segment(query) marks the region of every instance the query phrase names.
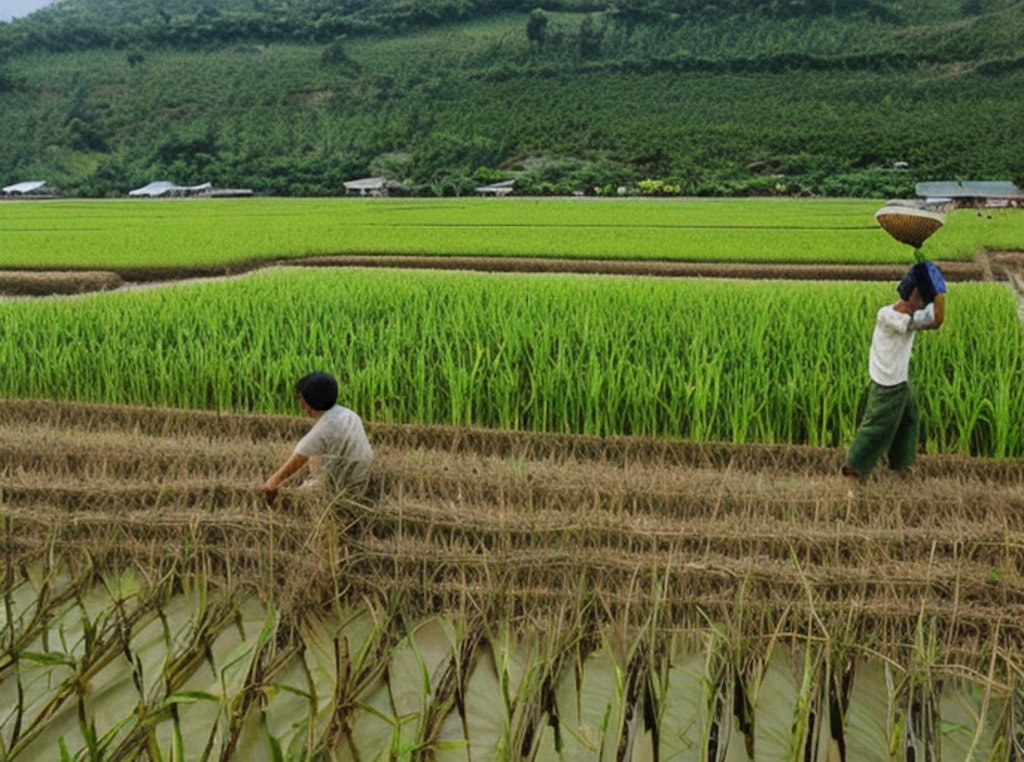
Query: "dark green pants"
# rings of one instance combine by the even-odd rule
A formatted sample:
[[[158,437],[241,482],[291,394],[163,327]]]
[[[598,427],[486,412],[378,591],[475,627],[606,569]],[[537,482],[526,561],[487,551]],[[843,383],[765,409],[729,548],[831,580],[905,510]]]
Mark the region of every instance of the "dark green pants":
[[[887,454],[889,467],[896,470],[905,469],[914,463],[917,445],[919,422],[918,408],[912,388],[908,382],[890,387],[884,387],[872,382],[869,389],[865,413],[846,458],[846,465],[863,477],[868,475],[883,454]]]

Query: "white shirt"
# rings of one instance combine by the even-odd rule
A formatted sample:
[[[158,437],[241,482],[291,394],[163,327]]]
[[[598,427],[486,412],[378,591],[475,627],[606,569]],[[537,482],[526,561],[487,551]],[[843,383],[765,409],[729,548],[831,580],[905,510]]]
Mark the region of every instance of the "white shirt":
[[[871,380],[882,386],[894,386],[909,380],[909,364],[915,335],[917,330],[931,325],[934,321],[934,306],[930,304],[912,315],[896,311],[893,305],[884,306],[878,311],[869,356],[869,373]]]
[[[350,409],[336,405],[323,413],[296,446],[294,452],[310,458],[310,475],[317,483],[324,481],[338,488],[366,481],[374,455],[366,435],[362,421],[358,415]]]

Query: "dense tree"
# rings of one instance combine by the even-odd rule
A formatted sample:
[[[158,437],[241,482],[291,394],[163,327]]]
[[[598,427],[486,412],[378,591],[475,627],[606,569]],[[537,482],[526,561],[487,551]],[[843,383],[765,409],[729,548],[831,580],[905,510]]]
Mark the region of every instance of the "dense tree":
[[[596,58],[600,55],[602,42],[604,34],[604,29],[599,27],[595,21],[593,14],[586,14],[580,24],[578,36],[579,40],[579,52],[580,58],[587,59],[592,59]]]
[[[538,46],[542,46],[545,41],[547,29],[549,22],[549,17],[543,10],[538,8],[533,10],[529,15],[526,26],[526,35],[528,40],[532,43]]]
[[[360,69],[358,62],[352,59],[347,52],[345,42],[345,35],[340,35],[333,40],[324,50],[321,60],[324,65],[332,67],[342,72],[353,73],[358,73]]]
[[[17,114],[0,137],[0,181],[42,176],[66,194],[114,195],[153,179],[251,187],[266,194],[340,194],[342,181],[361,174],[384,174],[406,182],[410,192],[460,194],[483,182],[517,176],[517,193],[617,193],[619,187],[714,195],[801,193],[908,196],[918,178],[1023,176],[1024,147],[1017,138],[1024,97],[1024,58],[1019,53],[1024,7],[1009,0],[916,5],[913,19],[901,18],[908,4],[885,0],[642,0],[557,0],[539,8],[491,0],[221,0],[183,0],[157,8],[151,0],[67,0],[41,14],[0,26],[0,114]],[[890,171],[895,160],[911,163],[905,172]]]

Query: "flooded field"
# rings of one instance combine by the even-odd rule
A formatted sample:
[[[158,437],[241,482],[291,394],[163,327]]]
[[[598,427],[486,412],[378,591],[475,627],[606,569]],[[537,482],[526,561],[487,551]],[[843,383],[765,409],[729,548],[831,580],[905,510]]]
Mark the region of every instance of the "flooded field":
[[[365,504],[328,502],[292,489],[269,508],[259,486],[308,424],[297,418],[31,401],[0,401],[6,658],[0,661],[0,733],[11,759],[30,759],[51,734],[27,735],[34,719],[64,716],[69,739],[80,733],[79,713],[101,723],[103,715],[73,677],[101,663],[117,674],[127,717],[146,707],[152,721],[106,726],[127,760],[149,745],[174,744],[172,728],[206,721],[193,736],[220,753],[249,743],[257,760],[275,737],[325,758],[552,759],[703,759],[777,758],[786,743],[820,760],[888,758],[955,759],[965,749],[988,750],[994,759],[1019,759],[1024,631],[1024,464],[1018,461],[923,455],[910,481],[881,475],[854,491],[837,474],[843,452],[826,448],[700,444],[625,437],[604,438],[443,427],[370,426],[377,457],[372,498]],[[68,674],[45,679],[46,697],[18,713],[11,703],[42,666]],[[64,620],[69,609],[93,612],[91,635]],[[40,666],[41,643],[69,656]],[[234,707],[218,721],[193,704]],[[305,695],[279,723],[283,695]],[[228,646],[196,646],[204,627]],[[230,654],[245,654],[245,668],[227,674]],[[201,683],[205,698],[180,698]]]

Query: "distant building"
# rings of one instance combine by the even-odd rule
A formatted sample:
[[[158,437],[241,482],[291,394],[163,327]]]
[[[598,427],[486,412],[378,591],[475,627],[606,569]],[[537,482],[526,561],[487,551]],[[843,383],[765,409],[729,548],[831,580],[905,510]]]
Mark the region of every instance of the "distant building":
[[[510,195],[514,190],[515,178],[487,185],[476,187],[474,191],[476,195],[501,197]]]
[[[154,181],[141,188],[130,191],[128,195],[132,197],[147,197],[151,198],[167,196],[172,197],[181,197],[198,195],[210,192],[212,188],[212,184],[208,182],[193,186],[181,186],[168,181]]]
[[[382,177],[368,177],[344,182],[343,184],[347,195],[372,196],[379,197],[388,195],[389,191],[401,188],[401,184],[395,181]]]
[[[946,209],[988,207],[1003,207],[1007,206],[1024,207],[1024,192],[1012,182],[1006,181],[934,181],[917,183],[915,190],[916,194],[925,200],[926,206]]]
[[[34,198],[41,198],[52,197],[52,193],[46,188],[46,181],[25,181],[1,188],[0,193],[7,197]]]
[[[214,198],[231,198],[252,197],[254,193],[253,189],[243,188],[214,188],[199,194],[203,197]]]

